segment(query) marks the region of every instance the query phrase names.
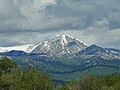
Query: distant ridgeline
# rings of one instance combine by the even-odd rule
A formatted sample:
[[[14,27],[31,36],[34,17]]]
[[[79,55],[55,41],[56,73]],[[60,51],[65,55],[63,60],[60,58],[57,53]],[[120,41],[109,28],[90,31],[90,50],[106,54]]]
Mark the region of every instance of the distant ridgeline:
[[[29,66],[30,65],[39,69],[41,69],[48,73],[55,83],[57,81],[62,83],[77,79],[80,79],[86,76],[101,76],[111,74],[116,74],[120,73],[120,50],[116,49],[108,48],[103,48],[99,46],[94,44],[90,46],[79,40],[73,37],[71,37],[63,34],[50,39],[49,39],[42,43],[36,44],[25,45],[12,47],[0,47],[0,56],[6,56],[11,58],[17,63],[20,65],[24,66],[25,68]]]

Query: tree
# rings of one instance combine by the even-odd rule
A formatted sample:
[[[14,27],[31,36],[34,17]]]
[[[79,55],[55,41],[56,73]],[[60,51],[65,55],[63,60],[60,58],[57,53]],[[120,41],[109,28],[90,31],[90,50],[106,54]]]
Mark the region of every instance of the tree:
[[[0,72],[3,73],[10,72],[14,70],[15,70],[15,69],[17,66],[17,64],[10,59],[6,57],[2,57],[0,60]]]
[[[1,73],[0,80],[0,90],[52,90],[51,80],[41,71],[39,71],[31,67],[27,68],[29,69],[24,70],[20,68],[18,68],[16,64],[11,60],[8,58],[2,58],[0,61],[0,68],[2,75]]]

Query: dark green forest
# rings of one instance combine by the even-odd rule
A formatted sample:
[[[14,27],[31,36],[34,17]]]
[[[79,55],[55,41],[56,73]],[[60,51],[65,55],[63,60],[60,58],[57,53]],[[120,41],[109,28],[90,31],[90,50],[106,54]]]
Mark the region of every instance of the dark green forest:
[[[6,57],[0,59],[0,90],[120,90],[120,75],[112,75],[102,76],[96,77],[98,76],[93,76],[89,77],[87,76],[80,80],[76,80],[65,83],[67,84],[61,85],[60,84],[56,86],[52,85],[52,79],[46,74],[42,70],[38,70],[35,68],[31,66],[29,66],[29,68],[24,69],[20,66],[18,65],[12,60]]]

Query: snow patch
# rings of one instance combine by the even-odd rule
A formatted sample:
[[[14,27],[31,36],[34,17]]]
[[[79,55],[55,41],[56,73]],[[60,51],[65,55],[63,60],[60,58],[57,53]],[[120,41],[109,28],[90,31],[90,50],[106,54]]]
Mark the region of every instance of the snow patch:
[[[78,39],[75,39],[78,41],[82,43],[87,46],[89,46],[89,45]]]
[[[112,51],[110,52],[115,53],[116,53],[118,52]]]
[[[0,47],[0,50],[1,54],[3,52],[8,52],[14,50],[23,51],[29,53],[33,51],[31,50],[33,50],[39,45],[29,44],[27,45],[23,45],[10,47]]]
[[[63,33],[61,36],[61,41],[62,47],[64,50],[64,45],[68,44],[67,43],[66,37]]]
[[[45,47],[49,46],[48,45],[48,41],[45,41],[44,44]]]
[[[67,42],[66,37],[63,33],[62,38],[65,42],[66,44]]]

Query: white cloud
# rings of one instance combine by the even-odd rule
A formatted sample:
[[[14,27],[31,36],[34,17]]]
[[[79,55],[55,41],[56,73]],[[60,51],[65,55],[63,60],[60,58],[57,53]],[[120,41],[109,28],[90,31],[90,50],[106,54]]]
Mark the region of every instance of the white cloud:
[[[46,19],[46,15],[45,15],[43,10],[44,10],[46,6],[50,5],[54,5],[56,4],[54,0],[46,0],[48,1],[42,0],[0,0],[0,23],[2,24],[0,28],[3,29],[15,29],[13,28],[18,29],[40,29],[42,25],[45,22],[43,21],[47,21]]]
[[[51,37],[62,32],[72,35],[84,41],[89,44],[96,43],[103,46],[107,47],[108,46],[120,48],[120,43],[120,39],[118,34],[120,33],[120,17],[119,19],[120,13],[120,6],[119,8],[120,3],[119,0],[0,0],[0,45],[3,45],[3,43],[6,39],[8,43],[4,44],[5,45],[12,45],[16,43],[17,44],[21,44],[33,42],[38,42],[44,40],[48,37]],[[7,37],[3,37],[4,34]],[[32,38],[29,40],[28,42],[28,38]],[[44,36],[43,34],[44,31]]]
[[[14,18],[17,19],[15,18],[20,18],[20,17],[19,13],[20,15],[19,9],[12,4],[10,0],[0,0],[0,22],[1,22],[8,19]]]

